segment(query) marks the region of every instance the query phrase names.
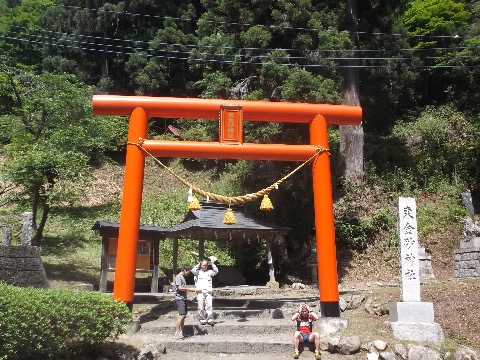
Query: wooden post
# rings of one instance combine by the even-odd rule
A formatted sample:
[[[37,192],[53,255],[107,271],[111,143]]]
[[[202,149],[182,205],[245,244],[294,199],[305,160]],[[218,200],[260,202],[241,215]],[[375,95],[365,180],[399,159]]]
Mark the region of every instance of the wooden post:
[[[152,240],[153,250],[153,270],[152,277],[151,292],[154,293],[158,293],[159,286],[158,286],[159,264],[159,239],[155,239],[157,240]]]
[[[172,260],[173,277],[172,282],[173,280],[173,285],[175,285],[175,278],[177,274],[178,266],[178,238],[174,238],[173,241],[173,252],[172,256],[173,262]]]
[[[198,247],[199,259],[201,262],[205,257],[205,241],[203,235],[203,231],[200,236]]]
[[[101,259],[101,274],[100,279],[99,290],[102,294],[107,292],[108,267],[108,254],[109,240],[108,236],[103,235],[102,238]]]
[[[275,279],[274,259],[273,258],[272,243],[274,243],[271,238],[270,238],[266,240],[267,242],[267,261],[269,268],[269,280],[266,285],[272,288],[279,288],[279,284]]]
[[[273,258],[272,251],[272,244],[271,239],[268,239],[267,242],[267,261],[269,268],[269,280],[270,282],[275,281],[274,268]]]

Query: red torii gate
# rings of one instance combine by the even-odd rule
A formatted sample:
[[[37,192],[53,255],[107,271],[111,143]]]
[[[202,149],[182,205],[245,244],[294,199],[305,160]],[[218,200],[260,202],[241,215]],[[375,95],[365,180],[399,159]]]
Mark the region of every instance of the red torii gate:
[[[306,161],[316,153],[318,148],[328,149],[327,124],[346,125],[360,125],[362,116],[362,108],[357,106],[233,100],[184,98],[105,95],[94,95],[92,102],[94,115],[107,115],[130,116],[128,144],[136,144],[142,141],[142,147],[155,157],[173,157],[293,161]],[[320,308],[322,317],[340,317],[336,253],[330,164],[329,153],[323,152],[314,158],[312,167]],[[127,146],[126,158],[115,277],[113,294],[116,299],[127,303],[131,310],[133,304],[137,247],[139,231],[145,162],[145,153],[136,146]],[[155,140],[147,140],[148,117],[220,119],[220,142],[209,142]],[[305,123],[310,124],[310,145],[261,144],[243,143],[242,130],[243,120],[250,121]]]

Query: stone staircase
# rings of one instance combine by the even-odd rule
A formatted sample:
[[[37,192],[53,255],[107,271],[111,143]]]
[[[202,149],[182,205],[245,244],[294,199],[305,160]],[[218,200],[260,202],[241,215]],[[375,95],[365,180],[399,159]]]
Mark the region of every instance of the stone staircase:
[[[189,301],[187,318],[184,329],[185,340],[178,340],[173,338],[175,324],[177,313],[173,297],[162,294],[162,298],[151,301],[151,307],[138,317],[138,331],[133,335],[142,338],[144,342],[159,344],[168,352],[201,353],[249,354],[270,353],[280,354],[293,353],[293,334],[296,324],[289,319],[301,303],[305,301],[310,304],[318,304],[318,297],[270,299],[251,299],[245,298],[241,295],[227,298],[215,297],[213,302],[215,321],[214,325],[200,325],[197,316],[197,301]],[[313,344],[308,344],[301,350],[314,352]],[[142,299],[136,296],[135,304]]]

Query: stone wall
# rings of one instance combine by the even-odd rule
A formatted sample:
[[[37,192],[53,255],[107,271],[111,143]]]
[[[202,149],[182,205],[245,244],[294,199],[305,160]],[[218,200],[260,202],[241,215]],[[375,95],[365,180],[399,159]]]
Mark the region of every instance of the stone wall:
[[[0,245],[0,282],[4,282],[10,284],[25,287],[29,286],[42,288],[49,287],[48,281],[38,247],[27,245],[20,245],[16,246],[8,245]]]
[[[462,240],[460,244],[460,249],[455,251],[455,264],[454,277],[460,278],[467,277],[480,277],[480,237],[473,237],[469,236]]]
[[[460,249],[455,252],[455,268],[454,277],[458,278],[471,277],[480,277],[480,250],[475,251],[474,249],[473,251],[466,249]]]

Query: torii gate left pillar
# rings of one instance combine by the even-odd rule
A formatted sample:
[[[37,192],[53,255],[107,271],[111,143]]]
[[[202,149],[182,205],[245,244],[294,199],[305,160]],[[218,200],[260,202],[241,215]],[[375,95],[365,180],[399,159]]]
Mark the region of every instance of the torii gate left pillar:
[[[316,154],[318,148],[328,149],[327,124],[348,125],[358,125],[361,121],[361,108],[357,106],[293,103],[210,99],[167,98],[95,95],[93,99],[93,110],[96,115],[111,115],[130,116],[128,139],[129,144],[136,144],[147,137],[148,117],[154,117],[218,119],[221,106],[234,106],[242,108],[243,120],[306,123],[310,124],[310,145],[260,144],[228,144],[204,142],[155,140],[143,140],[142,147],[155,157],[187,157],[221,159],[238,159],[292,161],[304,161]],[[313,180],[318,276],[321,318],[335,318],[340,316],[337,268],[329,152],[323,152],[314,158],[312,170]],[[127,152],[117,254],[117,263],[114,286],[114,298],[127,303],[130,309],[133,307],[137,245],[138,241],[145,161],[145,153],[136,146],[128,145]]]

